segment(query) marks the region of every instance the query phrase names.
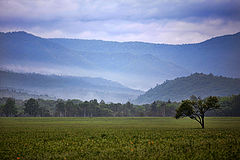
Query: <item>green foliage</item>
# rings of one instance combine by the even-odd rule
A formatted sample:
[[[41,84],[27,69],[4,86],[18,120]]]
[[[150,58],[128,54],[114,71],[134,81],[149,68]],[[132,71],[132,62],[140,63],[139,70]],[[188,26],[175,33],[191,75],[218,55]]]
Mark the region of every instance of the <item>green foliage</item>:
[[[206,115],[211,116],[240,116],[240,94],[238,95],[234,95],[227,97],[219,97],[220,110],[215,111],[217,112],[212,111],[208,114]]]
[[[111,117],[134,116],[140,117],[145,116],[149,116],[154,117],[152,116],[161,117],[170,116],[172,117],[176,115],[176,109],[179,107],[180,103],[176,102],[166,101],[168,102],[160,101],[155,101],[151,104],[139,105],[134,105],[128,101],[126,104],[116,103],[105,103],[103,100],[98,103],[97,100],[84,101],[84,102],[76,99],[68,100],[51,100],[35,99],[39,105],[38,109],[35,109],[36,113],[35,112],[36,116],[40,116],[46,117],[50,116],[63,117]],[[234,95],[229,97],[218,97],[220,106],[220,109],[215,110],[207,109],[210,111],[206,112],[206,116],[240,116],[240,95]],[[13,115],[20,116],[35,116],[23,111],[27,108],[25,105],[29,100],[24,101],[20,100],[15,100],[16,104],[17,113]],[[3,112],[3,105],[4,107],[8,98],[0,98],[0,116],[7,116]],[[198,99],[195,95],[190,98],[191,101],[197,101]],[[214,98],[213,101],[217,101]],[[214,108],[213,106],[210,108]]]
[[[6,117],[10,116],[14,116],[18,113],[17,112],[15,104],[15,100],[13,98],[9,98],[6,100],[6,104],[1,107],[2,112]]]
[[[177,119],[181,117],[190,117],[190,118],[195,120],[200,123],[203,129],[204,127],[204,120],[205,114],[206,112],[212,110],[217,109],[221,106],[218,103],[219,101],[217,97],[213,96],[207,97],[207,98],[203,100],[200,98],[196,98],[195,96],[191,96],[191,100],[183,100],[176,112],[175,118]]]
[[[63,100],[59,100],[57,104],[56,105],[56,116],[58,116],[63,117],[61,116],[66,116],[65,111],[65,105]]]
[[[122,159],[185,159],[197,159],[201,160],[210,159],[240,159],[240,118],[206,118],[207,126],[206,130],[196,129],[197,125],[192,121],[188,119],[177,120],[169,117],[165,118],[148,117],[136,118],[123,117],[119,118],[108,118],[104,117],[100,118],[41,118],[31,117],[5,118],[0,118],[0,155],[1,159],[33,159]]]
[[[24,105],[25,105],[24,112],[30,116],[37,116],[39,109],[39,105],[37,101],[38,100],[36,100],[32,98],[28,100]]]
[[[194,112],[193,109],[193,105],[192,101],[188,100],[183,100],[180,106],[176,111],[176,113],[175,118],[177,119],[183,117],[188,117],[192,116]]]
[[[206,98],[205,103],[203,106],[203,112],[205,113],[207,111],[218,109],[220,108],[218,107],[220,107],[218,98],[214,96],[209,96],[211,97]]]

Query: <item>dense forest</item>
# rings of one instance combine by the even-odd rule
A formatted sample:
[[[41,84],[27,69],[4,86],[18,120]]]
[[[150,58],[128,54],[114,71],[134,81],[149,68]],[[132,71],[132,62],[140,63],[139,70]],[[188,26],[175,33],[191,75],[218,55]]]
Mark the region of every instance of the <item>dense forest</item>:
[[[174,116],[177,108],[180,104],[179,102],[171,102],[171,100],[165,101],[155,101],[150,104],[139,105],[135,105],[129,102],[124,104],[120,103],[105,103],[103,100],[99,102],[96,99],[88,101],[83,101],[75,99],[63,100],[62,99],[54,100],[35,99],[31,98],[27,100],[18,100],[11,98],[4,97],[6,98],[0,98],[0,116],[15,116],[48,117],[52,116],[61,117],[112,117],[135,116],[156,116],[161,117],[170,116]],[[226,97],[219,97],[220,109],[213,111],[208,112],[206,116],[240,116],[240,94]]]

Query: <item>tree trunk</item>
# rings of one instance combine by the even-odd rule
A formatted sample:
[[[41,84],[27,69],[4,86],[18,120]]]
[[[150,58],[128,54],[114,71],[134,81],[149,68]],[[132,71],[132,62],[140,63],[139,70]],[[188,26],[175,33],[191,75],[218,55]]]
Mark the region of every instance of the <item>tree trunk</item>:
[[[86,117],[86,108],[84,108],[84,117]]]
[[[166,108],[164,104],[163,109],[163,115],[162,113],[163,117],[165,117],[165,112]]]
[[[202,125],[202,129],[204,129],[204,116],[205,115],[201,116],[202,120],[201,127]]]

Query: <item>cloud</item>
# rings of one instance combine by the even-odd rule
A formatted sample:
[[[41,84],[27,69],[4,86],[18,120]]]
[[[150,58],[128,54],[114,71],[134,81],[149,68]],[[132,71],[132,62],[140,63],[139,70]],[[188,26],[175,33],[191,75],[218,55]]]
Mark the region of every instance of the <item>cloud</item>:
[[[239,31],[240,25],[240,21],[225,21],[221,19],[205,19],[205,20],[190,22],[191,21],[169,20],[165,20],[137,22],[117,20],[101,21],[79,22],[72,21],[68,23],[61,23],[53,24],[50,26],[41,25],[43,26],[29,27],[23,26],[24,30],[42,37],[50,38],[54,37],[92,39],[99,39],[111,41],[111,40],[120,41],[139,41],[159,43],[179,44],[186,43],[195,43],[200,42],[212,37],[231,33],[235,33]],[[19,30],[19,25],[16,29],[13,25],[13,27],[6,27],[4,31],[9,31]]]
[[[1,6],[0,17],[4,19],[8,18],[28,20],[49,20],[62,19],[83,20],[87,21],[98,20],[121,19],[129,20],[150,19],[171,19],[169,18],[178,19],[190,17],[227,17],[231,19],[240,19],[240,12],[239,8],[240,4],[240,1],[236,0],[214,0],[210,1],[206,0],[201,0],[197,1],[193,0],[168,0],[170,1],[162,0],[130,0],[128,1],[114,0],[44,0],[38,1],[20,0],[2,0],[0,3]]]
[[[201,0],[197,1],[193,0],[133,0],[126,1],[118,0],[44,0],[40,1],[18,0],[2,0],[0,3],[0,31],[24,30],[43,37],[66,37],[75,38],[98,39],[120,41],[140,41],[162,43],[190,43],[199,42],[215,36],[226,34],[234,33],[239,31],[240,15],[240,1],[236,0],[211,0],[213,1]]]

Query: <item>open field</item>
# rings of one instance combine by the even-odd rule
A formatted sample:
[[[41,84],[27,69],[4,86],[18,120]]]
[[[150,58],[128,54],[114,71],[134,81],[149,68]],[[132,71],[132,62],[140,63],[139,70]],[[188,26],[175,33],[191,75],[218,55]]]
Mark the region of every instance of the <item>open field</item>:
[[[240,159],[240,117],[236,118],[225,117],[223,118],[206,118],[206,129],[200,129],[200,125],[197,122],[187,118],[178,120],[169,117],[169,118],[115,118],[28,118],[21,117],[17,118],[0,118],[0,159],[92,159]]]

